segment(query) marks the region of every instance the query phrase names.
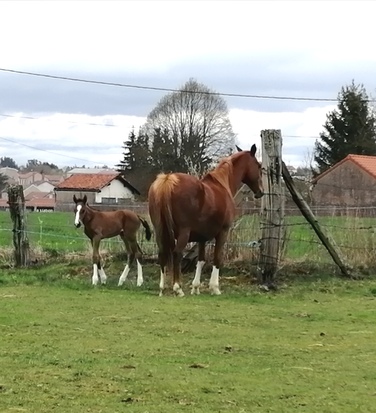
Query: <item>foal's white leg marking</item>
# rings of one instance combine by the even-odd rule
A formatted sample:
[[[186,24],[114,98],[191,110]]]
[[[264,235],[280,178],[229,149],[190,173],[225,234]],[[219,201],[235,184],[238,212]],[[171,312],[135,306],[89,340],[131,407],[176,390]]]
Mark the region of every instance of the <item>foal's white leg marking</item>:
[[[97,285],[99,280],[98,273],[98,268],[97,264],[93,264],[93,268],[92,283],[93,285]]]
[[[139,261],[140,260],[136,260],[137,262],[137,286],[142,286],[143,282],[143,273],[142,266]]]
[[[129,264],[127,264],[124,269],[119,279],[118,286],[122,286],[126,279],[128,275],[130,269],[128,265]]]
[[[182,289],[178,283],[175,283],[173,287],[173,291],[178,295],[176,296],[183,297],[185,295]]]
[[[211,292],[211,294],[216,295],[220,295],[221,293],[219,289],[219,269],[215,266],[213,266],[213,267],[209,284],[209,288]]]
[[[104,269],[103,267],[99,269],[99,276],[101,283],[102,284],[106,284],[107,278],[106,274],[105,273]]]
[[[77,226],[80,222],[79,217],[80,211],[82,207],[83,206],[79,205],[77,207],[75,218],[74,224]]]
[[[163,273],[161,269],[160,276],[160,281],[159,288],[160,286],[160,291],[159,295],[160,297],[163,296],[163,292],[164,288],[166,275],[164,271]]]
[[[192,288],[191,293],[192,295],[196,294],[198,295],[200,294],[200,290],[199,289],[201,281],[200,281],[203,265],[204,267],[205,261],[197,261],[195,276],[192,282]]]

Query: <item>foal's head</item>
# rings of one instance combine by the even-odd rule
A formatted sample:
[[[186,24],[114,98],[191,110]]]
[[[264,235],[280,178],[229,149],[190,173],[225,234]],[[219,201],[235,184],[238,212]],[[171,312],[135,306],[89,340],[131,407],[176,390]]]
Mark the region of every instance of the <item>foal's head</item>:
[[[77,228],[79,228],[83,222],[84,217],[86,213],[87,198],[86,194],[82,199],[80,198],[76,198],[75,194],[74,196],[73,194],[73,200],[75,203],[75,207],[74,211],[75,215],[75,219],[74,223]]]
[[[261,164],[257,160],[255,156],[256,150],[256,146],[257,145],[253,144],[250,151],[243,151],[240,147],[236,146],[239,152],[245,152],[242,156],[242,162],[244,162],[244,170],[242,178],[242,182],[248,186],[254,193],[255,198],[261,198],[263,195],[262,173]]]

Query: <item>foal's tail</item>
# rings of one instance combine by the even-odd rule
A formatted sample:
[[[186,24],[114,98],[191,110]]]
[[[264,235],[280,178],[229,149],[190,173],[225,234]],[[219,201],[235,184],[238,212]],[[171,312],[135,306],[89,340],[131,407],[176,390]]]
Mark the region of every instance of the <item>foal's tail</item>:
[[[172,213],[172,204],[171,200],[173,188],[177,183],[177,177],[173,174],[159,174],[149,190],[149,210],[155,230],[156,239],[160,253],[165,255],[168,265],[172,264],[172,254],[175,247],[174,224]]]
[[[145,235],[147,240],[150,241],[152,234],[150,226],[148,222],[144,219],[139,216],[138,217],[145,230]]]

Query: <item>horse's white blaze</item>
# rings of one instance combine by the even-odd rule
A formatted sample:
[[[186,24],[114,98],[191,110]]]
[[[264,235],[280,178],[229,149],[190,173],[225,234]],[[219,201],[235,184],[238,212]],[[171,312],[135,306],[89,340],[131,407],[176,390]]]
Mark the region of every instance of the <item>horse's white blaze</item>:
[[[76,213],[75,218],[75,222],[74,220],[75,225],[78,225],[80,222],[79,216],[80,214],[80,210],[83,208],[81,207],[83,206],[79,205],[78,204]]]
[[[180,297],[183,297],[184,295],[184,293],[182,289],[178,283],[175,283],[173,287],[173,291]]]
[[[209,289],[210,289],[212,294],[215,295],[220,295],[221,293],[219,289],[219,269],[215,266],[213,266],[213,267],[210,280],[209,283]]]
[[[160,275],[160,285],[159,283],[160,291],[159,296],[163,296],[163,291],[165,283],[165,279],[166,275],[164,271],[163,273],[161,270]]]
[[[93,264],[93,268],[92,283],[93,285],[97,285],[99,280],[98,273],[98,268],[97,264]]]
[[[118,286],[124,285],[123,284],[125,281],[129,273],[130,268],[129,268],[128,264],[127,264],[124,269],[119,279]]]
[[[199,289],[201,282],[201,277],[202,269],[205,263],[205,261],[197,261],[195,276],[192,282],[192,287],[191,294],[200,294],[200,290]]]
[[[103,268],[103,267],[99,269],[99,277],[102,284],[106,284],[107,278],[107,277]]]
[[[137,286],[141,286],[143,283],[143,273],[142,266],[139,261],[140,260],[136,260],[137,262]]]

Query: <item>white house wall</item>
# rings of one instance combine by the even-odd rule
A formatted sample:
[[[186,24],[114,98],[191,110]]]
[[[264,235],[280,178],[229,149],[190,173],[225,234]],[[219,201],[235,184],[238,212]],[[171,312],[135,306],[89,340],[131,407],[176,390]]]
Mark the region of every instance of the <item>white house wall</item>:
[[[95,202],[100,203],[102,203],[102,198],[115,198],[117,203],[119,198],[135,199],[131,191],[122,184],[119,180],[115,179],[107,186],[102,189],[101,192],[95,194]]]

